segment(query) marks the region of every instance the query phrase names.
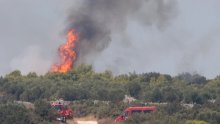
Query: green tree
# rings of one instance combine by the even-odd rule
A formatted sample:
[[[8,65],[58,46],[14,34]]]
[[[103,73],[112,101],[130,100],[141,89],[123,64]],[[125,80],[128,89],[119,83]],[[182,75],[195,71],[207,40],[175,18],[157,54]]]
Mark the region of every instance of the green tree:
[[[137,98],[139,97],[139,94],[141,90],[141,87],[138,83],[134,82],[129,82],[128,85],[128,91],[131,96]]]
[[[39,100],[34,103],[35,109],[36,114],[43,118],[44,120],[51,121],[55,119],[55,117],[56,117],[54,112],[50,104],[46,101],[42,100]]]
[[[159,91],[161,90],[157,88],[152,91],[151,100],[153,102],[162,102],[163,100],[163,95],[161,91]]]

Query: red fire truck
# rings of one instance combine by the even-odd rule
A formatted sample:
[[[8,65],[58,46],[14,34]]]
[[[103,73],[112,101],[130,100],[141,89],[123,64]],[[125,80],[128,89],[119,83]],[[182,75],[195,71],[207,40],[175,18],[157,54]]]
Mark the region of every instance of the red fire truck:
[[[56,112],[58,116],[56,119],[62,122],[66,122],[66,119],[69,118],[73,118],[73,110],[65,107],[64,105],[58,102],[59,103],[55,102],[50,105],[54,108],[54,109]]]
[[[115,118],[115,122],[120,122],[124,121],[128,118],[132,116],[132,114],[137,113],[146,113],[155,112],[156,110],[156,106],[135,106],[133,107],[129,107],[125,109],[122,113],[122,114]]]

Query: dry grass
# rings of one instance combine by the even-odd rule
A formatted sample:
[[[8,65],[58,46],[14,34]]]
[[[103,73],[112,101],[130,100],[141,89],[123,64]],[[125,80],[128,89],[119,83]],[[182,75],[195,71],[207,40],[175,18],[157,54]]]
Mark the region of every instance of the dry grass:
[[[104,118],[106,119],[102,119],[98,121],[98,124],[114,124],[115,123],[113,119],[111,118]]]
[[[33,103],[22,101],[16,101],[16,103],[24,105],[27,109],[34,109],[35,108]]]

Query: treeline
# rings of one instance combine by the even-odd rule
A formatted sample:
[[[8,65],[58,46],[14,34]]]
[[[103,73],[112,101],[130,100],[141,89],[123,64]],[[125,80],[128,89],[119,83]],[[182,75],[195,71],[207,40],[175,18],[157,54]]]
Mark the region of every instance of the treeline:
[[[125,94],[135,98],[143,103],[147,102],[175,104],[189,103],[202,106],[208,104],[212,104],[216,105],[220,98],[220,75],[213,79],[209,80],[208,81],[205,77],[198,74],[183,73],[178,75],[174,77],[166,74],[154,73],[148,73],[138,74],[134,72],[132,73],[114,76],[111,71],[106,71],[102,73],[97,73],[93,71],[92,66],[82,65],[75,68],[67,73],[48,73],[44,75],[38,75],[35,73],[30,73],[26,75],[22,75],[20,71],[15,71],[10,73],[5,76],[0,78],[0,100],[5,102],[9,101],[20,100],[34,102],[37,100],[42,99],[50,101],[58,98],[62,98],[68,101],[96,100],[103,101],[108,101],[114,104],[120,104],[124,98]],[[220,117],[220,111],[218,107],[217,108],[209,110],[215,113],[215,119]],[[210,116],[207,121],[211,122]],[[216,122],[220,123],[220,120],[215,120]]]
[[[91,66],[82,65],[78,67],[67,73],[48,73],[43,76],[39,76],[35,73],[30,73],[27,75],[21,75],[21,71],[16,71],[12,72],[4,77],[0,77],[0,92],[10,95],[11,99],[28,101],[32,102],[39,99],[48,99],[63,98],[68,101],[88,99],[93,100],[109,101],[118,102],[123,99],[125,94],[129,95],[139,100],[147,102],[179,102],[190,103],[203,104],[209,100],[218,99],[220,92],[220,77],[217,76],[214,80],[208,80],[203,76],[196,74],[183,73],[175,77],[172,77],[169,75],[157,73],[145,73],[141,74],[131,73],[122,75],[114,76],[111,71],[106,71],[103,73],[95,73]]]

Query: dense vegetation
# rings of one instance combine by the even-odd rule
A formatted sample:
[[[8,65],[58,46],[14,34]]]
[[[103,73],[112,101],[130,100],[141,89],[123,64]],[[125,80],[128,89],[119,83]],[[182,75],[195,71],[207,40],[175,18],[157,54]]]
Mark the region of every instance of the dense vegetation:
[[[38,103],[40,99],[49,101],[59,98],[69,101],[74,101],[72,105],[76,112],[76,116],[80,116],[89,114],[93,114],[100,118],[105,117],[113,117],[119,114],[127,106],[134,104],[139,104],[152,102],[158,105],[158,112],[142,118],[143,122],[153,124],[153,123],[158,124],[168,123],[172,124],[185,123],[189,124],[202,123],[220,124],[220,77],[218,76],[214,79],[208,80],[203,76],[196,74],[183,73],[173,77],[169,75],[157,73],[146,73],[140,74],[132,73],[115,76],[110,71],[106,71],[103,73],[95,73],[91,66],[82,65],[66,73],[48,73],[42,76],[40,76],[35,73],[30,73],[22,76],[20,71],[15,71],[5,76],[0,78],[0,102],[1,100],[0,114],[8,107],[1,107],[2,106],[10,106],[11,101],[20,100]],[[126,104],[122,102],[126,94],[137,99],[136,103]],[[34,111],[30,113],[38,115],[40,119],[47,120],[52,118],[50,117],[40,116],[39,112]],[[24,115],[26,117],[26,112],[31,112],[28,110],[22,110],[24,109],[15,105]],[[135,119],[131,119],[126,123],[137,123]],[[194,107],[184,107],[183,104],[192,104]],[[94,105],[94,100],[103,101]],[[23,121],[23,123],[30,121],[28,119]],[[157,104],[159,103],[167,103],[165,104]],[[140,114],[138,117],[142,117]]]
[[[27,109],[24,105],[14,102],[0,103],[0,123],[3,124],[47,124],[55,122],[54,119],[56,116],[53,112],[51,107],[49,103],[45,101],[40,100],[35,102],[35,109]]]

